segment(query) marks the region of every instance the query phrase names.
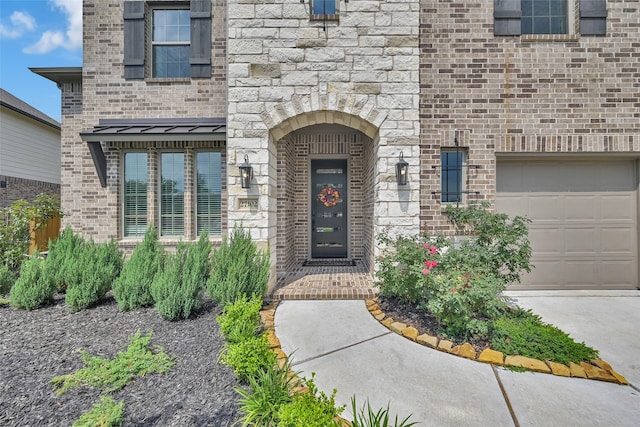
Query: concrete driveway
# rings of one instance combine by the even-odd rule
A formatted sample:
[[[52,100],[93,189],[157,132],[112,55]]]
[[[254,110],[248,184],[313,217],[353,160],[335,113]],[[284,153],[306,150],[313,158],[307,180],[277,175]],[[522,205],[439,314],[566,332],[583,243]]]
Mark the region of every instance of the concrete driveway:
[[[368,312],[363,301],[284,301],[276,308],[275,329],[283,350],[293,358],[293,368],[309,378],[314,371],[318,387],[329,395],[335,387],[338,391],[336,403],[348,405],[343,417],[351,418],[349,400],[356,395],[360,406],[368,399],[375,410],[390,405],[392,413],[403,417],[409,414],[423,426],[633,426],[640,426],[640,393],[637,376],[638,335],[637,331],[640,299],[635,294],[622,297],[532,296],[513,293],[512,297],[525,308],[533,308],[547,321],[563,328],[578,340],[583,340],[601,350],[601,355],[635,386],[623,386],[610,383],[527,372],[521,373],[457,357],[414,343],[384,328]]]

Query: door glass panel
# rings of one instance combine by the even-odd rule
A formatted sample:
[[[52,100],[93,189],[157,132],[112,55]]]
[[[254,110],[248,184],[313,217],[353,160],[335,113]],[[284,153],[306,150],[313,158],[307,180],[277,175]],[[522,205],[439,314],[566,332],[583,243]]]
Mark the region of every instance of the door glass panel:
[[[347,258],[347,240],[348,236],[347,229],[347,160],[312,160],[312,201],[312,258]]]

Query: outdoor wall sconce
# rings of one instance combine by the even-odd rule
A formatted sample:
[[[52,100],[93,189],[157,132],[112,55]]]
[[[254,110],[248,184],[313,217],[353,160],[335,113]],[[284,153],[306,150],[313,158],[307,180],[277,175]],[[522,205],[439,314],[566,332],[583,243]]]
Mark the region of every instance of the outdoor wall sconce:
[[[408,166],[410,165],[403,159],[403,152],[401,151],[399,155],[399,160],[396,164],[396,174],[397,184],[403,186],[407,184]]]
[[[244,163],[239,166],[241,182],[241,188],[250,188],[251,184],[251,181],[253,177],[253,173],[252,166],[248,162],[248,157],[246,154],[244,157]]]

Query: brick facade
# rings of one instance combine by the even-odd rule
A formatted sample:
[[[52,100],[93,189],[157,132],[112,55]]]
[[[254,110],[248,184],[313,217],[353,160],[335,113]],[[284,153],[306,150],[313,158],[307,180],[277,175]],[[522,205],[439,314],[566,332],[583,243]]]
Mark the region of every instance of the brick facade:
[[[541,154],[550,155],[590,153],[604,156],[616,153],[640,153],[640,24],[638,20],[639,4],[633,0],[608,0],[607,36],[580,36],[579,31],[579,1],[575,1],[573,34],[548,36],[494,36],[492,1],[462,2],[421,1],[420,21],[420,105],[422,189],[421,225],[422,229],[448,229],[437,194],[440,184],[439,168],[441,147],[452,147],[455,137],[469,152],[469,163],[480,167],[469,171],[468,189],[479,194],[469,196],[470,200],[495,201],[496,156],[507,154]]]
[[[4,187],[0,189],[0,208],[11,206],[16,201],[22,199],[29,201],[34,200],[39,194],[43,193],[54,196],[60,196],[60,185],[58,184],[0,175],[0,182],[3,182]]]
[[[120,200],[122,151],[132,144],[102,143],[107,159],[108,187],[101,188],[89,151],[78,133],[94,128],[101,119],[125,119],[225,117],[227,121],[227,143],[211,142],[203,146],[223,150],[224,229],[242,224],[262,246],[269,247],[278,272],[284,272],[309,257],[308,194],[308,164],[313,155],[334,155],[349,158],[352,176],[351,224],[350,255],[371,269],[376,252],[375,236],[384,230],[395,234],[450,230],[442,212],[440,157],[442,149],[454,149],[456,141],[468,156],[466,201],[496,201],[496,160],[505,155],[626,155],[640,157],[640,30],[637,0],[607,0],[607,35],[601,36],[580,35],[580,0],[572,0],[570,34],[549,36],[495,36],[492,0],[462,2],[425,0],[365,1],[340,2],[339,21],[310,21],[308,2],[246,0],[212,1],[212,79],[156,80],[125,80],[123,66],[123,1],[84,0],[84,62],[81,82],[63,84],[62,195],[65,223],[98,240],[122,238]],[[158,150],[185,147],[187,159],[191,158],[193,146],[176,141],[135,146],[148,151],[149,180],[157,178]],[[410,165],[408,186],[396,185],[395,164],[401,151]],[[241,189],[238,166],[247,155],[255,176],[250,189]],[[148,222],[158,223],[156,192],[150,191]],[[258,209],[238,209],[241,199],[258,199]],[[187,222],[193,222],[193,212],[185,212]],[[195,238],[191,229],[184,238]]]

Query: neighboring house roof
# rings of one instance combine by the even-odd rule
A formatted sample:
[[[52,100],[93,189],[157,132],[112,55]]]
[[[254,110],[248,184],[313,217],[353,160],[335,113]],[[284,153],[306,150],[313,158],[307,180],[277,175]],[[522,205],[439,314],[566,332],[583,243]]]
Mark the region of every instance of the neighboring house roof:
[[[54,128],[59,131],[62,128],[59,122],[45,114],[3,89],[0,89],[0,105],[32,119]]]

